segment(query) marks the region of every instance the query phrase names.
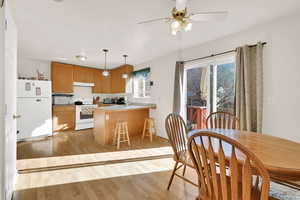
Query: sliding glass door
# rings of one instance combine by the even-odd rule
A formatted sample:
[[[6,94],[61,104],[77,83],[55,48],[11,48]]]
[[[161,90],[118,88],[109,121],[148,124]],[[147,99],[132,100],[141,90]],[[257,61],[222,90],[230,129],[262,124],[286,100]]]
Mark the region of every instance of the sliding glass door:
[[[189,64],[185,66],[185,77],[186,113],[186,118],[187,124],[189,129],[200,129],[206,127],[205,122],[206,118],[209,113],[217,111],[224,111],[232,113],[234,112],[234,89],[235,69],[234,56],[228,56],[228,57],[211,60],[205,62],[201,62]]]

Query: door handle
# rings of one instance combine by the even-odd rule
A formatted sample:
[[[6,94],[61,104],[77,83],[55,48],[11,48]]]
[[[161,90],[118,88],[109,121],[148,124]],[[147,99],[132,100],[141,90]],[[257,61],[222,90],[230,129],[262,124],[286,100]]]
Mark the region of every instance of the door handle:
[[[21,115],[13,115],[13,119],[17,119],[21,118]]]

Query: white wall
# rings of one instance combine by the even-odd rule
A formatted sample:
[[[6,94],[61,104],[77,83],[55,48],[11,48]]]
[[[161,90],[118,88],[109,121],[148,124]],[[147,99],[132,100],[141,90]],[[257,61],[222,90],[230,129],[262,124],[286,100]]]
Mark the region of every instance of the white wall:
[[[37,77],[37,70],[38,70],[43,73],[44,73],[45,77],[50,80],[51,78],[51,63],[50,61],[46,61],[34,59],[19,57],[18,60],[18,75],[22,77]]]
[[[300,63],[298,59],[300,54],[299,48],[300,46],[300,14],[295,14],[290,16],[284,17],[273,21],[266,24],[257,26],[245,31],[187,49],[183,50],[183,56],[184,60],[210,55],[212,54],[234,49],[239,46],[246,44],[252,44],[258,41],[265,41],[268,43],[264,50],[264,109],[263,132],[267,134],[289,139],[300,142],[299,121],[300,105],[300,92],[299,88],[300,84]],[[168,113],[172,112],[172,108],[174,85],[175,62],[177,59],[177,52],[171,54],[148,62],[143,63],[137,66],[150,65],[154,85],[152,88],[151,93],[153,100],[157,105],[157,109],[150,114],[156,119],[159,132],[160,135],[165,136],[164,125],[164,120]]]
[[[5,161],[4,160],[5,158],[4,153],[5,151],[4,146],[5,136],[4,131],[5,133],[4,120],[4,71],[4,26],[5,28],[4,22],[5,24],[4,8],[0,8],[0,133],[1,131],[0,138],[0,185],[1,183],[0,192],[0,199],[4,199],[4,165]]]

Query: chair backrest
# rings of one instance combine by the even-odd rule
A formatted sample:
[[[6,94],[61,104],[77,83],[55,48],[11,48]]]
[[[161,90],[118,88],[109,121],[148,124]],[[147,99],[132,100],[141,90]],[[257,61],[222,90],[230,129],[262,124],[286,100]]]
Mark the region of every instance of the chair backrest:
[[[206,120],[206,127],[209,128],[214,128],[231,129],[240,129],[240,120],[234,115],[230,113],[226,112],[222,112],[218,111],[219,112],[214,112],[209,115]]]
[[[183,151],[187,151],[187,130],[186,125],[184,121],[180,115],[175,113],[172,113],[168,115],[165,121],[165,126],[169,141],[173,149],[175,158],[178,160],[180,156],[179,153]]]
[[[236,141],[223,135],[206,131],[200,131],[189,138],[188,143],[188,147],[189,153],[198,174],[199,186],[199,195],[200,199],[217,200],[245,200],[256,199],[265,200],[269,199],[269,190],[270,180],[269,175],[262,162],[251,152],[245,147]]]

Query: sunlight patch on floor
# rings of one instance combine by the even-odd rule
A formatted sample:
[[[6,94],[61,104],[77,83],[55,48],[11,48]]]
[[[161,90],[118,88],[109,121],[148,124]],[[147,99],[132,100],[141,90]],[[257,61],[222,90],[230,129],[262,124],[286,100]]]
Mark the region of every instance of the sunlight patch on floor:
[[[49,186],[64,184],[79,182],[95,180],[126,176],[143,174],[152,173],[171,170],[173,169],[174,162],[172,158],[165,158],[163,159],[148,160],[142,161],[132,162],[103,165],[88,167],[76,168],[42,172],[24,174],[20,174],[17,181],[16,190],[20,190]]]
[[[138,149],[134,150],[120,151],[112,152],[108,152],[89,154],[84,154],[67,156],[63,156],[43,158],[17,160],[17,169],[20,170],[38,168],[44,168],[56,166],[69,165],[97,162],[114,161],[128,159],[135,159],[155,156],[173,155],[172,147],[157,147],[159,148]]]

